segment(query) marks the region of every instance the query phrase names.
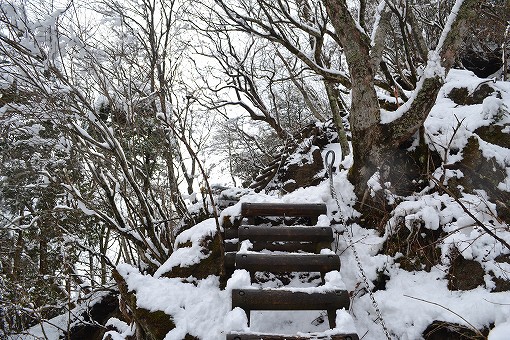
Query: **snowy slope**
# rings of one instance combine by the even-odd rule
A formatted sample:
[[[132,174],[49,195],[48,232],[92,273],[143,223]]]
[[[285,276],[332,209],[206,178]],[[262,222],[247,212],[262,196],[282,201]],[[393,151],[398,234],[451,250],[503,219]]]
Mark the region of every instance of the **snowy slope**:
[[[382,274],[386,275],[385,287],[374,292],[374,296],[391,336],[396,339],[420,339],[425,329],[435,320],[459,324],[474,329],[491,328],[489,340],[509,339],[510,335],[510,292],[493,292],[495,277],[509,282],[510,262],[497,262],[497,258],[510,253],[503,245],[478,226],[455,199],[437,189],[432,180],[421,193],[400,199],[387,223],[384,235],[379,235],[376,230],[362,228],[358,225],[331,224],[338,233],[334,248],[341,258],[341,279],[353,297],[350,312],[355,324],[348,321],[349,317],[339,320],[339,327],[348,332],[355,328],[360,337],[376,340],[386,338],[382,326],[366,288],[352,249],[356,247],[364,273],[372,283]],[[249,275],[243,271],[237,271],[222,291],[219,287],[219,278],[214,276],[201,280],[190,277],[183,280],[166,278],[160,275],[175,266],[195,263],[202,259],[190,248],[176,251],[154,276],[141,274],[137,269],[125,264],[118,267],[118,271],[125,279],[130,289],[136,292],[138,306],[153,311],[160,310],[171,316],[177,327],[168,333],[165,339],[178,340],[189,334],[205,340],[223,339],[229,331],[247,331],[247,321],[243,311],[239,309],[230,310],[231,289],[251,286]],[[480,104],[465,106],[456,104],[447,96],[453,87],[466,87],[473,92],[484,81],[465,71],[452,70],[425,125],[427,141],[431,150],[437,150],[447,165],[462,161],[464,147],[471,136],[479,138],[474,132],[477,128],[494,124],[508,126],[510,119],[507,112],[510,105],[510,82],[500,82],[490,85],[500,90],[501,98],[494,96],[487,98]],[[352,186],[347,180],[347,171],[334,174],[334,187],[339,196],[338,205],[331,195],[328,179],[314,187],[301,188],[281,198],[252,192],[241,197],[241,201],[264,202],[326,203],[329,221],[343,221],[358,214],[353,208],[355,197]],[[381,253],[385,242],[394,235],[400,220],[411,231],[416,227],[416,237],[424,237],[425,232],[442,230],[445,234],[436,244],[440,258],[429,270],[411,271],[402,269],[399,260],[404,254],[391,255]],[[261,332],[268,331],[285,334],[301,331],[318,332],[327,330],[327,323],[321,322],[321,312],[278,313],[274,312],[252,312],[252,325],[250,331]],[[495,203],[482,192],[469,193],[461,191],[460,201],[475,217],[506,242],[510,242],[510,232],[507,224],[498,218]],[[484,284],[469,290],[449,290],[448,277],[452,247],[458,250],[464,259],[478,261],[485,272]],[[510,192],[510,150],[480,140],[480,149],[485,157],[493,157],[501,168],[506,170],[507,177],[498,185],[498,190]],[[195,241],[214,232],[215,226],[212,219],[201,223],[180,236],[179,242]],[[117,329],[108,333],[114,339],[123,339],[134,332],[125,322],[114,319],[108,323]],[[437,179],[446,174],[442,180],[462,176],[461,170],[449,170],[439,166],[434,173]],[[240,214],[240,204],[224,209],[221,216],[235,216]],[[337,149],[338,145],[332,145],[327,149]]]

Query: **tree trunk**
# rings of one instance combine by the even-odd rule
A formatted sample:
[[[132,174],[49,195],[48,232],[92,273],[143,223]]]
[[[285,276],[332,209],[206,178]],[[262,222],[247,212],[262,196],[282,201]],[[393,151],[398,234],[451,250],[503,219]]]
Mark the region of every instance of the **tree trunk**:
[[[341,160],[345,159],[350,153],[350,149],[345,129],[344,129],[341,111],[338,101],[339,97],[338,93],[335,93],[334,87],[335,85],[331,83],[324,79],[324,83],[327,95],[331,110],[334,123],[337,129],[338,134],[338,138],[342,155]]]
[[[107,281],[107,274],[108,270],[107,265],[105,258],[107,255],[108,244],[109,242],[110,229],[103,226],[101,230],[101,232],[99,240],[99,244],[100,250],[99,248],[100,256],[100,277],[101,285],[105,285]]]
[[[89,261],[89,278],[91,285],[92,288],[94,289],[96,285],[94,271],[94,263],[93,254],[90,250],[88,253]]]
[[[25,247],[24,233],[23,230],[19,230],[18,233],[18,238],[16,243],[15,250],[13,256],[12,274],[12,278],[13,280],[17,280],[23,272],[23,269],[21,259],[22,253]]]
[[[324,0],[328,14],[344,49],[352,83],[350,120],[353,140],[353,155],[354,163],[349,174],[349,180],[353,183],[358,200],[358,208],[365,219],[370,215],[378,216],[368,220],[375,221],[381,217],[375,210],[384,212],[384,207],[374,207],[375,201],[369,197],[367,181],[379,170],[381,183],[391,179],[407,191],[414,177],[409,174],[409,167],[423,166],[405,151],[405,143],[419,130],[433,106],[437,94],[443,83],[443,78],[453,65],[460,45],[468,30],[469,24],[476,14],[483,0],[471,0],[457,1],[460,7],[457,13],[452,13],[449,19],[450,30],[444,32],[435,54],[440,56],[444,74],[438,74],[440,70],[437,66],[432,66],[429,73],[424,72],[425,79],[417,86],[415,98],[408,102],[409,108],[399,119],[384,125],[380,123],[380,109],[374,85],[374,64],[370,57],[370,42],[368,36],[361,31],[349,11],[345,0]],[[418,171],[412,175],[419,175],[423,171]],[[370,198],[370,202],[365,200]]]
[[[371,66],[370,53],[370,42],[367,36],[360,31],[350,13],[344,0],[324,0],[327,11],[339,38],[343,46],[349,70],[352,85],[351,94],[351,104],[350,120],[353,142],[353,152],[354,164],[350,172],[349,178],[355,186],[358,198],[363,197],[367,181],[377,169],[377,165],[381,163],[382,159],[380,152],[380,147],[375,144],[381,139],[380,110],[374,84],[374,74]]]
[[[43,234],[45,233],[41,233],[39,241],[39,274],[43,277],[48,274],[49,274],[48,261],[48,242],[47,238]]]

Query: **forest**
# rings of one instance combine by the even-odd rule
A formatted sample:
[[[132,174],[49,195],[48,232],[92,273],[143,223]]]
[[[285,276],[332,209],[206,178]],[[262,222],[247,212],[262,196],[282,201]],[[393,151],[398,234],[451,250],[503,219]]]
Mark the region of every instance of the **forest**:
[[[360,339],[504,339],[510,332],[510,113],[510,0],[0,0],[0,339],[224,339],[228,331],[247,331],[246,320],[226,303],[231,290],[251,280],[238,272],[230,277],[224,271],[224,234],[245,202],[323,203],[328,207],[326,217],[318,220],[335,230],[333,249],[343,262],[339,272],[352,301],[348,317]],[[286,334],[288,324],[309,324],[309,332],[322,332],[324,315],[317,313],[286,322],[275,322],[271,316],[254,316],[254,332],[273,328]],[[335,150],[335,160],[325,155]]]

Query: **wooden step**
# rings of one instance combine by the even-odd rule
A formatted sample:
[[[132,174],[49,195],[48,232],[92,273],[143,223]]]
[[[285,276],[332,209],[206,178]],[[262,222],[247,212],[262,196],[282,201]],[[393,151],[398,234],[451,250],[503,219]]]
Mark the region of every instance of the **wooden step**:
[[[238,235],[239,241],[247,240],[254,241],[298,241],[321,242],[333,242],[333,232],[331,227],[291,226],[285,226],[271,227],[247,225],[239,226]]]
[[[230,229],[225,229],[223,233],[224,237],[225,240],[236,239],[238,238],[238,232],[239,234],[238,228],[228,228]]]
[[[235,257],[235,268],[240,269],[244,269],[250,272],[259,272],[266,271],[275,273],[296,272],[314,272],[327,273],[327,272],[340,269],[340,259],[338,255],[333,254],[325,255],[309,254],[305,255],[297,254],[276,254],[238,253]]]
[[[317,217],[320,215],[328,213],[326,205],[321,203],[313,204],[298,204],[276,203],[245,203],[247,202],[241,204],[241,215],[244,217],[269,216],[302,217]]]
[[[271,242],[257,241],[259,242],[254,242],[252,248],[249,250],[256,251],[260,251],[264,250],[273,251],[277,251],[293,253],[305,252],[306,253],[320,253],[320,250],[324,248],[329,248],[329,245],[318,245],[317,243],[309,242],[299,242],[277,241]],[[238,243],[233,243],[229,242],[225,244],[225,252],[238,252]]]
[[[358,334],[344,334],[326,335],[322,336],[313,334],[309,336],[292,336],[282,335],[260,334],[227,334],[226,340],[306,340],[310,339],[317,340],[359,340]]]
[[[225,242],[224,245],[224,249],[226,253],[229,252],[236,252],[238,249],[238,244],[237,242],[233,243],[234,242]]]
[[[253,243],[252,251],[260,251],[265,249],[271,251],[298,252],[319,253],[322,248],[331,248],[331,243],[334,241],[332,227],[298,226],[275,226],[271,227],[263,226],[244,225],[236,229],[225,229],[224,234],[224,239],[229,241],[225,243],[225,252],[237,251],[239,242],[248,239]]]
[[[232,289],[232,308],[239,307],[245,311],[249,322],[250,316],[250,311],[255,310],[327,310],[330,328],[336,328],[336,310],[343,308],[348,309],[350,304],[349,295],[346,290],[334,290],[321,292],[294,291],[278,289]]]
[[[348,309],[350,305],[349,295],[346,290],[333,290],[322,292],[318,292],[296,291],[280,289],[232,289],[232,308],[239,307],[245,310],[324,310],[339,309],[343,308]]]

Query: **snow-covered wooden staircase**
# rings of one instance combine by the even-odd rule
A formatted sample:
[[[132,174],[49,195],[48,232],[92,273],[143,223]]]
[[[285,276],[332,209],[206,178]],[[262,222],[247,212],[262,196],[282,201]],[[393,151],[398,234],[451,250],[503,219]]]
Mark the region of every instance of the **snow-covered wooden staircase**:
[[[227,273],[231,273],[236,269],[244,269],[254,277],[255,272],[268,272],[276,274],[294,272],[320,272],[322,283],[319,287],[294,288],[288,287],[256,289],[257,288],[232,289],[232,308],[238,307],[244,310],[250,324],[250,311],[266,311],[281,310],[285,311],[304,310],[323,310],[327,312],[330,330],[323,334],[317,333],[290,335],[250,333],[229,333],[226,340],[275,340],[312,339],[359,340],[357,334],[331,331],[336,328],[337,310],[344,308],[348,310],[350,302],[348,293],[345,289],[327,283],[326,273],[340,271],[340,257],[331,251],[333,236],[331,227],[316,226],[318,217],[326,213],[326,206],[322,204],[293,204],[243,203],[241,208],[242,222],[239,228],[225,229],[225,265]],[[281,217],[283,222],[275,226],[262,219],[266,217]],[[244,240],[249,240],[250,247],[249,251],[239,249]],[[292,222],[305,225],[285,226],[286,218],[293,218]],[[262,253],[261,250],[272,251]]]

